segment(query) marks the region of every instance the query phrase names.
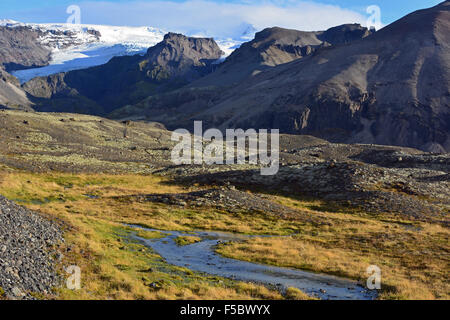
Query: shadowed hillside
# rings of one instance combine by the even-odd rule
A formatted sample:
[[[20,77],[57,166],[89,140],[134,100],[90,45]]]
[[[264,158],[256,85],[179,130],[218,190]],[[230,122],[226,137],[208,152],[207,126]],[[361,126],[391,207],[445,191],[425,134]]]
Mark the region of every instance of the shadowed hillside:
[[[116,57],[106,64],[101,66],[38,78],[31,80],[24,85],[24,89],[35,98],[35,110],[42,111],[72,112],[97,115],[104,115],[121,106],[138,101],[149,95],[177,89],[198,78],[212,71],[212,63],[220,58],[223,53],[213,39],[188,37],[178,34],[168,33],[162,42],[150,48],[144,56],[139,55],[120,57]]]

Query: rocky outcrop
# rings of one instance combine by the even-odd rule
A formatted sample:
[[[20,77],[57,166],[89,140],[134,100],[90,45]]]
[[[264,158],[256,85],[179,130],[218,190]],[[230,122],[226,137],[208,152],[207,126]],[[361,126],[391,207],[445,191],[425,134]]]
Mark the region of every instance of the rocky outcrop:
[[[35,109],[39,111],[50,111],[71,112],[103,115],[130,103],[137,102],[150,95],[176,89],[185,85],[211,72],[213,67],[212,63],[220,58],[223,53],[213,39],[187,37],[180,34],[169,33],[165,36],[163,41],[155,46],[150,48],[144,56],[139,55],[113,58],[110,62],[102,66],[39,78],[35,78],[24,85],[25,90],[31,95],[37,98]]]
[[[74,28],[74,30],[62,30],[47,28],[39,26],[34,25],[33,28],[42,35],[39,41],[40,44],[50,48],[61,49],[65,49],[78,46],[83,45],[90,43],[98,42],[101,38],[101,33],[97,30],[91,29],[86,27]]]
[[[190,82],[212,71],[211,64],[216,61],[224,54],[215,41],[211,38],[199,38],[187,37],[181,34],[169,33],[164,38],[164,40],[155,46],[148,49],[147,53],[144,60],[140,62],[141,71],[145,72],[147,76],[153,79],[163,79],[166,77],[172,78],[173,77],[184,79],[185,81]]]
[[[158,194],[140,195],[122,196],[114,198],[123,201],[150,202],[162,203],[170,205],[174,205],[187,208],[207,207],[221,209],[234,214],[246,212],[270,214],[285,219],[294,216],[296,212],[288,207],[275,203],[262,197],[238,190],[231,185],[226,187],[216,188],[207,190],[187,193],[171,194]]]
[[[53,288],[60,285],[60,280],[54,269],[57,261],[54,257],[55,251],[55,247],[63,240],[61,231],[52,223],[44,219],[36,213],[18,205],[0,196],[0,288],[1,294],[11,299],[33,299],[32,293],[37,293],[50,294]]]
[[[190,127],[193,120],[203,120],[208,126],[222,128],[279,128],[282,132],[296,134],[308,134],[340,142],[355,142],[415,147],[427,151],[450,151],[450,1],[446,1],[432,8],[415,12],[384,28],[378,32],[359,41],[320,49],[313,54],[263,71],[256,75],[250,76],[230,87],[221,88],[212,93],[210,88],[191,88],[173,94],[148,98],[135,106],[117,112],[114,116],[125,117],[129,114],[145,114],[149,119],[165,123],[169,128]],[[322,34],[322,38],[330,37],[336,31],[332,30],[328,36]]]
[[[367,37],[376,32],[374,29],[369,30],[365,27],[363,27],[359,24],[346,24],[334,27],[333,27],[323,32],[319,32],[316,37],[321,41],[326,44],[336,45],[347,44]]]
[[[321,143],[311,146],[303,136],[281,136],[280,172],[273,176],[261,176],[259,168],[248,164],[229,166],[188,165],[168,168],[159,171],[158,174],[172,177],[176,183],[197,183],[207,186],[236,186],[243,189],[260,190],[268,189],[298,197],[321,199],[335,208],[340,208],[347,213],[349,209],[378,214],[400,215],[412,220],[427,221],[436,221],[448,227],[447,213],[450,203],[450,154],[434,155],[407,148],[370,145]],[[172,197],[153,195],[148,200],[154,201],[165,201],[179,205],[185,205]],[[186,194],[183,201],[190,205],[192,201]]]

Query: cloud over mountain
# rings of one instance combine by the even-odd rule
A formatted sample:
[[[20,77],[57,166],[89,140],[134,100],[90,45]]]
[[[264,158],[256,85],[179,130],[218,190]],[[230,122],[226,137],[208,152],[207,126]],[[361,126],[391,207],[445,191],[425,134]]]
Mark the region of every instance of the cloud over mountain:
[[[367,17],[357,12],[332,5],[319,4],[311,1],[267,0],[263,1],[259,0],[220,2],[209,0],[188,0],[184,1],[128,1],[123,2],[101,1],[88,1],[80,2],[82,23],[93,24],[140,26],[156,26],[165,30],[205,36],[224,37],[239,37],[249,25],[253,25],[256,29],[261,30],[267,27],[277,26],[308,31],[324,30],[334,26],[346,23],[360,23],[365,26]],[[38,9],[30,9],[24,17],[16,17],[17,19],[24,18],[32,19],[37,16],[47,21],[29,21],[33,22],[64,22],[67,17],[65,7],[53,8]]]

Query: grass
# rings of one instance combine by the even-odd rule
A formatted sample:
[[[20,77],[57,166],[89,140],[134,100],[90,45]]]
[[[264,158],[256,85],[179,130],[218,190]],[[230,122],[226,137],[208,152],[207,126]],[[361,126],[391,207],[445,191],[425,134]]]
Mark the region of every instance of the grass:
[[[159,232],[155,231],[147,231],[149,230],[131,228],[127,228],[127,230],[129,230],[138,237],[140,238],[147,239],[156,239],[165,237],[165,235]]]
[[[68,226],[66,237],[70,251],[65,254],[65,263],[81,266],[84,286],[80,292],[61,290],[56,298],[65,299],[282,299],[281,294],[264,287],[196,274],[189,270],[166,265],[160,257],[138,243],[128,240],[130,232],[144,238],[162,237],[160,233],[124,227],[123,223],[144,226],[152,229],[180,231],[209,230],[276,236],[267,238],[253,238],[245,242],[235,242],[219,245],[218,252],[225,256],[243,260],[337,275],[365,282],[367,267],[374,264],[382,269],[382,286],[381,299],[448,299],[450,291],[448,273],[450,246],[448,229],[438,225],[413,221],[381,214],[376,216],[355,210],[331,209],[330,204],[314,200],[267,195],[274,201],[297,210],[298,214],[287,220],[265,213],[230,213],[223,210],[208,208],[189,209],[157,203],[141,202],[127,195],[158,193],[176,193],[198,190],[196,186],[185,187],[171,184],[159,177],[139,175],[114,175],[49,173],[39,174],[3,169],[0,179],[0,194],[52,217],[65,221]],[[305,295],[291,288],[284,296],[290,299],[304,299]],[[181,246],[199,241],[194,236],[177,240]]]
[[[138,242],[131,240],[131,233],[147,239],[161,237],[160,232],[152,232],[123,226],[122,222],[137,223],[144,221],[148,224],[152,220],[140,218],[146,217],[142,212],[134,213],[132,208],[107,197],[144,192],[153,193],[180,192],[182,188],[174,186],[168,186],[160,179],[155,177],[126,175],[120,176],[97,175],[47,174],[38,174],[16,171],[2,173],[0,188],[0,194],[20,202],[30,208],[42,212],[47,216],[64,222],[66,243],[63,249],[65,266],[75,265],[81,268],[82,290],[57,289],[57,295],[46,297],[56,299],[216,299],[283,299],[279,292],[259,285],[244,283],[196,273],[184,268],[168,265],[156,254]],[[97,194],[100,198],[86,198],[85,194]],[[48,199],[48,201],[37,203],[36,199]],[[68,276],[62,268],[58,271],[64,276]]]
[[[300,290],[296,288],[291,287],[287,289],[285,295],[286,299],[291,300],[311,300],[311,298]]]
[[[197,243],[202,241],[203,240],[199,237],[193,236],[180,236],[176,238],[175,241],[178,246],[185,246]]]
[[[155,253],[136,242],[129,239],[128,234],[129,230],[124,230],[121,225],[109,223],[93,218],[85,218],[76,224],[77,233],[68,235],[67,240],[75,246],[66,256],[65,260],[66,264],[74,264],[80,267],[82,272],[82,290],[76,291],[61,288],[58,292],[57,299],[132,299],[136,300],[153,299],[254,299],[260,298],[273,299],[281,298],[280,294],[255,285],[248,286],[217,277],[201,275],[186,269],[168,265]],[[148,237],[159,237],[157,233],[144,235]]]
[[[330,274],[360,280],[363,284],[367,278],[366,270],[369,265],[378,265],[382,270],[382,284],[381,299],[448,299],[450,292],[448,273],[449,260],[449,230],[439,225],[383,218],[369,218],[365,215],[334,213],[311,210],[311,203],[277,197],[278,202],[311,213],[322,222],[309,225],[304,225],[300,233],[289,237],[261,238],[253,238],[244,243],[240,242],[225,243],[219,246],[218,252],[225,256],[237,259]],[[407,227],[414,225],[414,230]]]

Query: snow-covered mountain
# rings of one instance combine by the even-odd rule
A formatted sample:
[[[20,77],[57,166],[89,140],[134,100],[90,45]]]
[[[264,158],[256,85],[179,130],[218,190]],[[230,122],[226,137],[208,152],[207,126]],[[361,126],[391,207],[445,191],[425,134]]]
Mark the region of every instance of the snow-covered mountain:
[[[92,25],[54,24],[39,24],[23,23],[12,20],[0,20],[0,26],[13,27],[28,27],[41,33],[39,40],[43,45],[51,48],[52,54],[50,65],[43,67],[10,72],[23,83],[37,76],[45,76],[57,73],[86,68],[103,64],[109,61],[112,57],[145,53],[149,47],[153,46],[162,40],[167,31],[151,27],[135,27]],[[244,38],[242,34],[235,39],[215,39],[227,57],[243,42],[247,40],[248,35],[246,32]]]
[[[150,47],[156,44],[162,40],[165,33],[163,30],[149,27],[117,27],[111,26],[89,25],[51,24],[24,24],[11,21],[0,23],[9,27],[26,26],[38,31],[41,33],[40,42],[44,45],[50,47],[52,51],[52,58],[50,64],[44,67],[15,71],[11,73],[18,78],[23,83],[37,76],[42,76],[100,65],[109,61],[112,57],[117,56],[136,54],[143,53]]]

